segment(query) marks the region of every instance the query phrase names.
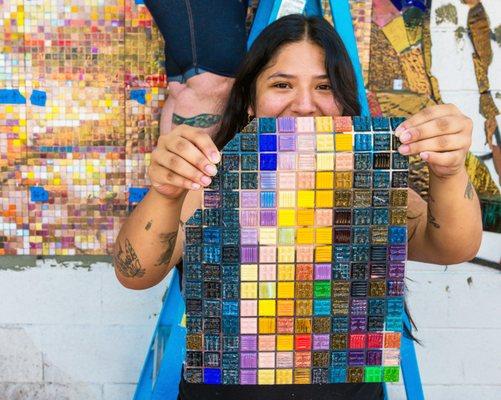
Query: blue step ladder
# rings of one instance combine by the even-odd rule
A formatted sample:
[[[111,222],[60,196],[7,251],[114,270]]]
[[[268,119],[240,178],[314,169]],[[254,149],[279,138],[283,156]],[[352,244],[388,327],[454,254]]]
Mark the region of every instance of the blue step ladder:
[[[181,291],[181,279],[178,271],[175,267],[171,273],[171,280],[163,299],[163,304],[134,396],[134,400],[177,400],[181,369],[185,354],[185,341],[186,337],[185,318],[185,306]],[[330,0],[331,7],[335,29],[345,44],[356,74],[359,100],[362,115],[370,117],[370,114],[351,17],[349,0]],[[320,0],[260,0],[253,24],[248,39],[248,48],[265,27],[281,16],[293,13],[304,13],[308,15],[324,15]],[[401,367],[407,400],[424,400],[424,397],[414,343],[407,335],[402,335],[401,346]],[[412,328],[408,315],[404,311],[403,316],[403,322],[410,333]],[[383,384],[385,395],[385,400],[389,400],[386,384]]]

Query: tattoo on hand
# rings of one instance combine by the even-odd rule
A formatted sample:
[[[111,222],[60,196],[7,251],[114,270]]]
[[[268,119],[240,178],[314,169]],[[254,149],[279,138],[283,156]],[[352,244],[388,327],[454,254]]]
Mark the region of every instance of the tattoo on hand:
[[[437,222],[435,217],[432,214],[430,204],[435,202],[430,193],[428,196],[428,204],[427,208],[428,222],[429,223],[434,227],[438,229],[440,228],[440,226]]]
[[[145,229],[147,231],[151,228],[153,220],[151,220],[146,224]]]
[[[132,246],[128,239],[125,239],[125,251],[119,242],[118,247],[119,245],[118,253],[114,255],[113,260],[115,265],[123,276],[130,278],[138,277],[139,278],[145,275],[145,269],[141,268],[141,265],[135,251]]]
[[[193,117],[182,117],[179,115],[174,113],[173,115],[172,122],[177,125],[185,124],[191,126],[195,127],[206,128],[210,127],[219,123],[221,119],[221,115],[209,114],[200,114]]]
[[[467,183],[464,195],[464,197],[470,200],[472,200],[474,197],[474,188],[470,180],[468,180],[468,183]]]
[[[160,241],[165,245],[165,249],[155,265],[159,266],[167,264],[171,259],[173,252],[178,232],[176,231],[174,232],[160,234]]]

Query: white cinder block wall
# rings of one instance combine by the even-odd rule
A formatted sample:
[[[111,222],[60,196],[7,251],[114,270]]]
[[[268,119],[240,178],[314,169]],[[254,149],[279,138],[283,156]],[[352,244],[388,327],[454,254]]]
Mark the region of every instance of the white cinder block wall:
[[[0,400],[131,400],[152,334],[168,279],[150,290],[138,292],[125,289],[117,282],[111,265],[103,262],[88,264],[88,260],[74,263],[58,263],[53,259],[40,260],[26,267],[26,259],[10,260],[0,257]],[[501,272],[467,263],[448,267],[414,263],[408,263],[408,296],[411,312],[419,328],[416,336],[424,342],[417,349],[426,398],[434,400],[455,400],[470,399],[501,400]],[[485,152],[482,117],[478,113],[478,94],[471,57],[472,46],[468,38],[457,41],[453,32],[459,26],[466,27],[467,6],[459,0],[433,0],[433,10],[445,4],[454,4],[458,13],[458,25],[447,22],[438,25],[432,12],[433,72],[438,79],[444,101],[456,103],[475,123],[473,151],[480,154]],[[490,70],[491,87],[497,106],[501,109],[501,47],[493,41],[494,60]],[[501,255],[501,236],[486,233],[479,256],[499,262]],[[501,5],[499,0],[483,0],[493,28],[501,24]],[[391,400],[406,399],[403,388],[401,384],[390,386]]]

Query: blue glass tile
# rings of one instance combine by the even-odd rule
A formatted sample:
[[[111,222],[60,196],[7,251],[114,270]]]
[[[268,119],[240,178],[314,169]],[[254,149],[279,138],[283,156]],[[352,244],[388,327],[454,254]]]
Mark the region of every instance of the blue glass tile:
[[[389,131],[390,127],[389,123],[389,119],[386,117],[372,117],[372,126],[374,131]]]
[[[276,172],[274,171],[263,171],[261,172],[260,173],[260,188],[263,189],[276,189]]]
[[[240,339],[238,335],[232,335],[230,336],[223,336],[223,351],[226,352],[238,352],[240,347],[239,348]],[[224,362],[224,355],[223,358],[223,368],[226,368]]]
[[[275,208],[276,206],[276,192],[264,191],[266,192],[260,192],[260,207],[263,208]]]
[[[353,248],[353,261],[356,262],[365,262],[369,261],[370,255],[370,247],[365,245],[354,245]]]
[[[239,262],[239,246],[237,245],[224,245],[222,249],[222,258],[224,263],[232,263]]]
[[[381,245],[374,245],[372,246],[371,247],[371,261],[382,261],[382,262],[386,261],[387,257],[387,246]]]
[[[347,374],[347,369],[345,368],[330,368],[330,383],[344,383],[346,382]]]
[[[257,189],[258,187],[258,173],[256,172],[242,172],[240,177],[241,181],[241,189]]]
[[[355,170],[370,170],[372,169],[373,161],[373,154],[371,153],[355,153],[354,156],[354,164]]]
[[[239,299],[239,283],[223,283],[222,290],[222,298],[225,299]]]
[[[221,175],[222,177],[222,186],[223,190],[234,190],[239,189],[239,173],[237,172],[225,172]]]
[[[224,228],[223,233],[223,245],[231,245],[231,244],[235,245],[239,244],[239,230],[237,227],[233,228],[227,227],[229,228]]]
[[[204,376],[204,382],[202,383],[209,384],[220,384],[221,382],[221,370],[216,368],[204,368],[203,374]],[[208,354],[213,354],[211,353],[205,353]]]
[[[350,332],[355,333],[362,333],[367,331],[367,317],[365,316],[351,316],[350,321]],[[363,293],[366,288],[364,285],[358,285],[359,282],[356,282],[357,285],[356,285],[354,290],[358,293],[361,292],[360,297],[364,297]]]
[[[240,140],[241,134],[238,133],[225,145],[224,150],[229,152],[233,151],[237,152],[240,151]]]
[[[355,134],[355,151],[371,151],[372,149],[372,135],[370,134]]]
[[[185,259],[184,261],[188,263],[196,263],[201,262],[201,256],[202,250],[200,245],[186,245],[185,248]]]
[[[404,117],[390,117],[391,125],[392,130],[396,130],[396,129],[400,124],[404,122],[406,118]]]
[[[186,354],[186,364],[191,367],[201,367],[202,365],[202,352],[200,351],[187,351]]]
[[[406,171],[393,171],[392,174],[392,187],[395,188],[407,188],[408,186],[408,172]]]
[[[222,278],[224,282],[238,282],[239,280],[240,268],[238,264],[231,264],[229,265],[223,265],[222,268]]]
[[[277,136],[275,135],[259,135],[259,151],[262,152],[276,152],[277,150]]]
[[[200,227],[187,226],[185,229],[185,243],[188,244],[198,244],[202,242],[202,228]]]
[[[220,245],[222,241],[222,235],[221,228],[217,227],[207,227],[203,228],[203,243],[208,244],[215,244]]]
[[[221,223],[221,210],[219,209],[204,209],[203,212],[203,225],[212,226],[219,226]]]
[[[277,156],[274,152],[270,154],[260,154],[260,170],[265,171],[276,171],[277,167]]]
[[[389,229],[389,243],[392,244],[405,244],[407,241],[407,228],[404,226],[390,226]]]
[[[349,263],[336,263],[332,268],[332,279],[337,280],[345,280],[349,279],[350,271],[350,267]]]
[[[373,135],[374,139],[374,151],[381,151],[390,150],[391,148],[391,135],[389,134],[375,134]]]
[[[223,368],[226,369],[238,369],[239,367],[239,363],[240,359],[239,358],[239,354],[235,352],[236,353],[223,353],[222,364]]]
[[[353,297],[366,297],[368,293],[368,282],[366,281],[353,281],[352,283],[351,281],[351,286],[350,295]]]
[[[238,227],[239,223],[239,213],[237,209],[223,209],[222,212],[222,223],[224,227]]]
[[[345,333],[348,329],[349,324],[349,320],[347,316],[333,316],[332,319],[332,332],[337,333]]]
[[[221,189],[221,178],[220,174],[222,170],[221,166],[220,168],[219,166],[217,175],[211,177],[211,182],[206,188],[211,190],[218,191]]]
[[[393,153],[392,154],[392,168],[395,169],[408,169],[409,165],[408,156],[400,154],[401,153],[395,152]]]
[[[351,250],[349,245],[338,245],[334,247],[333,253],[334,257],[334,261],[337,263],[349,262],[350,260]]]
[[[368,244],[370,240],[369,241],[370,235],[370,231],[368,227],[355,227],[352,229],[353,233],[353,244]]]
[[[352,263],[351,268],[351,279],[358,280],[363,280],[368,279],[368,265],[365,263]]]
[[[239,331],[240,321],[238,317],[231,317],[225,316],[222,320],[222,333],[225,335],[234,335],[239,334]]]
[[[355,171],[354,174],[354,188],[371,188],[372,184],[372,173],[367,171]]]
[[[379,189],[373,191],[372,200],[372,206],[375,207],[388,207],[389,205],[389,190]]]
[[[360,116],[354,116],[352,120],[354,132],[364,131],[371,131],[371,119],[370,117]]]
[[[184,272],[186,280],[201,280],[202,278],[202,268],[201,264],[195,263],[191,264],[186,262],[183,264],[184,270]]]
[[[207,282],[210,281],[219,282],[221,278],[221,266],[217,264],[205,264],[202,266],[203,270],[203,280]]]
[[[372,210],[369,208],[354,208],[353,211],[353,224],[356,225],[369,225],[371,224],[371,220]]]
[[[219,246],[213,246],[205,245],[203,249],[203,253],[202,262],[205,263],[220,263],[221,261],[221,247]]]
[[[221,298],[221,283],[219,282],[204,282],[203,287],[204,285],[203,291],[204,289],[204,296],[206,299]]]
[[[258,170],[258,157],[257,153],[253,153],[251,154],[242,154],[241,159],[241,169],[244,171],[254,171]]]
[[[377,225],[387,225],[389,222],[389,209],[385,208],[374,208],[373,211],[373,217],[372,224]]]
[[[239,192],[237,191],[226,191],[222,193],[222,207],[225,208],[239,208]]]
[[[184,293],[185,291],[185,296],[186,298],[195,299],[201,299],[202,297],[202,283],[200,282],[193,282],[187,281],[189,282],[185,282]]]
[[[259,118],[258,127],[258,132],[261,133],[273,133],[277,132],[276,122],[276,118]]]
[[[387,304],[387,312],[388,316],[395,317],[401,317],[404,310],[404,306],[403,299],[401,298],[389,298],[386,300]]]
[[[369,316],[368,319],[368,325],[367,330],[370,332],[380,332],[384,330],[385,317],[383,316]]]
[[[191,217],[187,220],[186,225],[198,226],[202,225],[202,211],[201,209],[197,209]]]
[[[224,301],[223,302],[222,309],[222,313],[223,317],[228,316],[238,316],[239,314],[239,305],[238,301],[234,301],[226,300]]]
[[[239,171],[240,157],[238,154],[231,154],[223,153],[222,156],[222,170],[225,171]]]
[[[388,171],[383,171],[379,170],[373,172],[373,187],[376,188],[389,188],[390,186],[390,172]]]
[[[209,334],[208,335],[204,335],[204,351],[220,351],[221,349],[221,339],[219,335],[215,335]]]
[[[382,299],[369,299],[368,302],[368,314],[371,316],[382,316],[386,315],[386,300]]]
[[[331,313],[331,304],[330,300],[326,299],[314,299],[313,304],[313,312],[315,316],[329,316]]]
[[[253,134],[244,134],[243,136],[242,134],[240,141],[241,151],[244,152],[257,152],[258,150],[258,144],[257,135]]]
[[[385,326],[385,330],[389,331],[402,332],[403,327],[402,320],[401,316],[397,317],[389,316],[386,317]]]

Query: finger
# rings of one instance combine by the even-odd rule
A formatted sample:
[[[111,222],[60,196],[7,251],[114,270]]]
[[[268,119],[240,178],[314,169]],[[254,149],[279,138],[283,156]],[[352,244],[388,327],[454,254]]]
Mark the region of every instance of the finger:
[[[427,107],[423,109],[409,118],[398,126],[395,131],[395,134],[398,138],[406,129],[420,125],[430,120],[434,119],[448,115],[461,115],[461,113],[455,105],[451,104],[442,104],[440,105]]]
[[[164,154],[159,154],[159,156],[155,158],[155,161],[166,169],[171,170],[181,176],[191,181],[199,184],[205,186],[209,185],[212,181],[210,177],[203,173],[197,168],[178,155],[174,153],[166,151]]]
[[[418,141],[440,135],[458,133],[462,131],[467,126],[469,122],[467,117],[448,116],[444,116],[426,122],[417,126],[409,128],[400,134],[399,138],[402,143],[409,143]]]
[[[158,187],[166,185],[170,185],[187,189],[197,190],[201,188],[200,184],[192,181],[181,176],[172,171],[158,165],[152,164],[149,169],[149,176],[153,186]]]
[[[210,161],[215,164],[219,162],[221,159],[220,153],[217,147],[214,143],[211,138],[207,133],[197,130],[189,129],[185,129],[180,135],[193,143],[208,159]]]
[[[454,150],[456,151],[440,152],[436,152],[428,151],[419,153],[420,158],[421,158],[430,164],[443,167],[456,167],[464,164],[463,160],[465,155],[464,151],[460,150]]]
[[[207,159],[203,152],[188,139],[182,136],[178,136],[174,141],[170,142],[166,147],[169,152],[173,153],[178,155],[197,168],[203,173],[213,176],[217,174],[217,169],[213,163]]]
[[[426,151],[439,152],[460,150],[468,147],[467,138],[462,135],[454,134],[442,135],[412,143],[400,145],[398,149],[399,152],[404,155],[414,155]]]

